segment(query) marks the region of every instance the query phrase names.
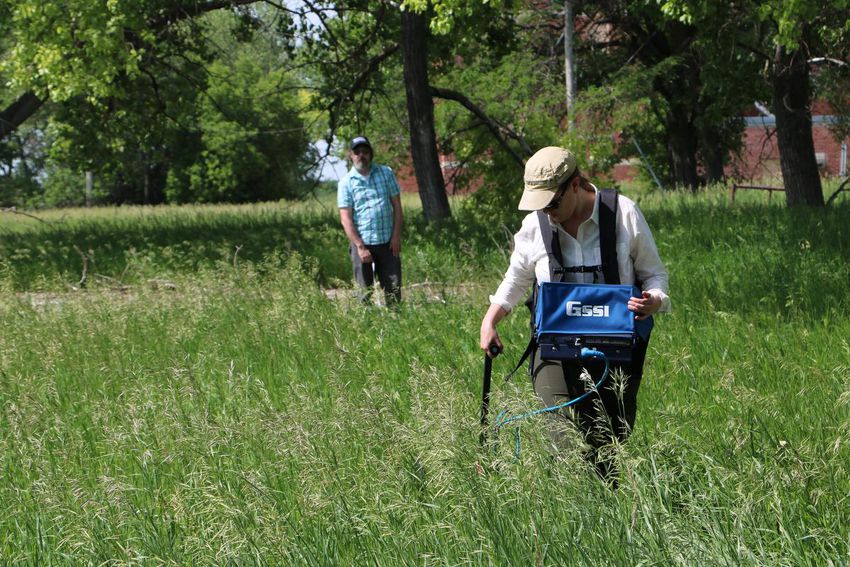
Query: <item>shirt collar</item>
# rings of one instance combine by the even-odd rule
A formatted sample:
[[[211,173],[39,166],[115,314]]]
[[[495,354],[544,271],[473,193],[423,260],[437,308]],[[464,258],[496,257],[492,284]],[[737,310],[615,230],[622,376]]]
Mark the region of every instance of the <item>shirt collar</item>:
[[[370,176],[373,171],[374,173],[375,165],[373,164],[372,163],[369,173],[365,175],[361,174],[354,166],[351,167],[349,171],[349,175],[353,176],[357,176],[365,180],[366,178]]]
[[[594,202],[593,209],[591,215],[589,219],[596,223],[598,226],[599,222],[599,214],[598,207],[599,203],[598,194],[598,190],[596,186],[592,183],[590,184],[594,191]]]

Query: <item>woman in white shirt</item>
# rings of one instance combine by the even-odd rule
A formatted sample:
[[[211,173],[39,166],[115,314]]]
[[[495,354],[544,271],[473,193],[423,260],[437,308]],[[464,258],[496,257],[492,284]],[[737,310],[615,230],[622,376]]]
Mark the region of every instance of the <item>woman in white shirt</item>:
[[[557,238],[564,266],[597,267],[601,265],[599,218],[597,188],[579,172],[574,155],[565,148],[549,147],[540,150],[530,158],[525,167],[524,190],[518,209],[531,211],[515,236],[515,245],[505,277],[490,299],[490,306],[481,323],[480,345],[490,357],[489,345],[503,347],[496,326],[526,295],[533,284],[550,280],[550,265],[537,212],[542,210]],[[640,321],[658,312],[669,311],[668,277],[645,219],[634,202],[620,194],[617,201],[616,230],[616,250],[620,284],[640,284],[642,293],[628,301],[628,308]],[[637,396],[647,344],[642,342],[634,351],[631,364],[611,367],[612,376],[620,369],[626,377],[625,384],[602,389],[601,396],[591,396],[561,415],[576,423],[590,447],[586,457],[595,462],[601,477],[617,482],[610,458],[600,455],[598,450],[616,440],[625,441],[634,425]],[[586,390],[580,378],[583,366],[595,381],[604,369],[599,361],[576,363],[542,360],[536,352],[530,368],[535,391],[547,406],[560,404],[576,397]],[[603,273],[586,269],[565,273],[562,281],[578,283],[605,283]]]

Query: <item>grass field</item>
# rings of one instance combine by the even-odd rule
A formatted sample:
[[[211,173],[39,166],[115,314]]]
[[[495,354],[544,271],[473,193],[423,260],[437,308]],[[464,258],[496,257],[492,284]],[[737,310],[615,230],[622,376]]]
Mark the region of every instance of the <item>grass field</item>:
[[[847,198],[823,211],[791,210],[755,195],[740,195],[733,207],[720,192],[697,195],[645,195],[640,201],[671,274],[672,313],[658,317],[643,382],[636,431],[620,453],[623,483],[613,492],[595,478],[578,454],[551,455],[540,419],[523,424],[521,458],[514,460],[513,431],[501,433],[493,451],[481,451],[477,444],[482,356],[477,347],[479,321],[508,261],[509,238],[521,217],[507,215],[506,226],[456,205],[458,220],[438,229],[423,227],[415,203],[410,202],[403,255],[406,301],[397,312],[357,305],[345,291],[328,298],[327,288],[350,288],[345,240],[331,203],[48,212],[42,222],[19,215],[0,215],[0,553],[3,564],[100,564],[483,565],[841,565],[850,563],[850,207]],[[508,351],[493,364],[497,375],[508,372],[526,344],[527,316],[517,313],[500,328]],[[507,384],[494,380],[493,408],[517,411],[537,407],[525,377]]]

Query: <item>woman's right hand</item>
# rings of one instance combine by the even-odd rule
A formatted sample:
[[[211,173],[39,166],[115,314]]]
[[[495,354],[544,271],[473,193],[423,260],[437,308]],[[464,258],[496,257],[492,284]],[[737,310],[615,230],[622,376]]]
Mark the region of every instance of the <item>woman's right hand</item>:
[[[496,328],[496,324],[507,315],[507,311],[496,304],[491,304],[481,323],[480,334],[480,346],[490,358],[495,358],[504,348]],[[491,345],[495,345],[498,349],[495,353],[491,351]]]
[[[480,335],[480,346],[485,352],[488,357],[494,358],[503,351],[503,346],[498,333],[495,327],[491,325],[489,326],[482,325]],[[494,344],[497,349],[495,353],[490,349]]]

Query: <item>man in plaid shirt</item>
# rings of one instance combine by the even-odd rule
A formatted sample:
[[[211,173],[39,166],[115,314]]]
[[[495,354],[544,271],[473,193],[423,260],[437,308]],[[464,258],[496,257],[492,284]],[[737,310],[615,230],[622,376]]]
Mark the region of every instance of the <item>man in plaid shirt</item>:
[[[397,304],[401,298],[401,265],[400,258],[401,244],[402,210],[399,187],[392,170],[386,166],[372,163],[373,151],[369,141],[364,135],[353,138],[350,146],[349,157],[353,165],[351,169],[338,183],[338,204],[342,226],[350,242],[349,248],[355,279],[362,291],[360,299],[366,303],[370,300],[375,271],[384,291],[387,305]]]

